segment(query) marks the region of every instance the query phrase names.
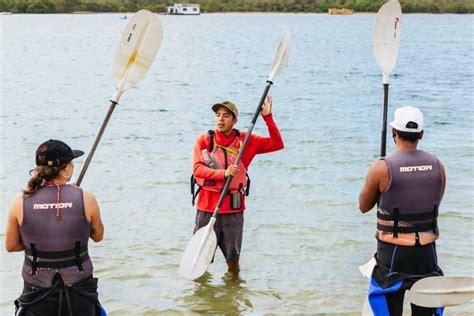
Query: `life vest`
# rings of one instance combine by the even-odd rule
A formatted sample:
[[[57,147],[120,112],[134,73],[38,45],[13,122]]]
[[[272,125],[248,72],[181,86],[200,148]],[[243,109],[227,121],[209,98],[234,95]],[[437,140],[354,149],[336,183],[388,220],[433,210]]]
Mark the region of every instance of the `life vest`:
[[[442,188],[440,168],[438,159],[434,156],[426,152],[417,149],[416,151],[400,152],[385,158],[389,170],[390,178],[390,182],[385,192],[381,193],[378,204],[377,221],[377,231],[392,233],[394,238],[397,238],[399,233],[413,233],[417,234],[421,232],[432,232],[438,236],[437,218],[438,216],[438,209],[442,196]]]
[[[71,185],[46,185],[33,194],[24,198],[23,205],[23,220],[20,230],[22,241],[25,248],[25,257],[22,272],[22,276],[25,282],[41,288],[48,288],[52,286],[55,275],[59,274],[66,285],[70,286],[92,275],[93,267],[88,252],[88,241],[90,234],[90,223],[86,220],[83,197],[83,193],[81,189]]]
[[[236,136],[229,146],[225,147],[216,143],[214,139],[214,131],[209,129],[208,133],[210,138],[209,148],[202,150],[202,161],[207,166],[214,169],[225,169],[236,161],[242,143],[239,130],[235,129],[234,130]],[[193,176],[192,174],[191,179],[192,206],[195,204],[195,200],[201,189],[203,189],[215,192],[221,192],[225,185],[227,179],[219,180],[211,180]],[[244,192],[247,197],[249,195],[250,179],[247,173],[247,169],[241,160],[238,165],[239,171],[231,180],[228,193]],[[199,186],[198,190],[195,190],[196,183]]]

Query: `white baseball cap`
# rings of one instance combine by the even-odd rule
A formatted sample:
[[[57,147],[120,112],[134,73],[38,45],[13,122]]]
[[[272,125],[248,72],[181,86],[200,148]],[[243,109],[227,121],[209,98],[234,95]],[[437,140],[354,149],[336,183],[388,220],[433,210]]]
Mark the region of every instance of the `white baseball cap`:
[[[397,108],[394,113],[394,120],[390,124],[391,127],[399,131],[405,132],[420,133],[423,129],[424,121],[422,112],[418,108],[410,106],[404,106],[406,107]],[[416,123],[417,127],[407,127],[409,122]]]

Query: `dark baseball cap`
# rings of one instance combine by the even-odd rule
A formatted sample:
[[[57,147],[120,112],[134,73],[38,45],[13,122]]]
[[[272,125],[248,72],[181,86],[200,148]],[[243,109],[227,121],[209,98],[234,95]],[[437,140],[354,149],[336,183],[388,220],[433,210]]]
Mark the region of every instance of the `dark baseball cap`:
[[[36,151],[36,166],[58,166],[66,163],[84,154],[84,152],[79,150],[73,150],[65,143],[59,140],[50,139],[40,145]]]
[[[214,104],[212,107],[212,109],[215,113],[220,108],[218,107],[223,107],[230,111],[235,116],[233,117],[238,118],[238,109],[236,105],[233,102],[229,101],[225,101],[223,102]]]

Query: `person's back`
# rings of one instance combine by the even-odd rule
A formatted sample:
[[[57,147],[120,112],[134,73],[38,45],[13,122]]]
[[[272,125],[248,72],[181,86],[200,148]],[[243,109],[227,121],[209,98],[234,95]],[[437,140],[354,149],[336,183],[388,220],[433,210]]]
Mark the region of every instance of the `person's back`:
[[[24,286],[22,295],[15,301],[16,309],[15,316],[44,315],[57,315],[66,314],[76,316],[83,315],[92,316],[101,314],[101,307],[98,299],[97,286],[98,280],[92,276],[93,268],[88,252],[88,243],[89,237],[97,242],[102,241],[104,229],[101,221],[98,203],[93,195],[77,187],[67,184],[71,179],[74,168],[73,159],[82,155],[82,151],[73,150],[63,142],[56,140],[49,140],[39,146],[36,152],[36,167],[26,189],[14,197],[8,215],[5,239],[5,247],[9,252],[24,251],[25,255],[22,271]]]
[[[88,242],[91,228],[89,223],[86,219],[82,189],[69,185],[61,185],[47,184],[30,196],[25,196],[23,203],[23,219],[20,231],[26,254],[22,274],[24,280],[29,283],[41,287],[51,287],[56,273],[60,275],[65,285],[72,285],[91,276],[93,271],[92,263],[88,253]],[[46,265],[50,269],[43,269]]]
[[[399,151],[384,159],[389,171],[390,178],[388,186],[380,195],[378,203],[378,210],[377,239],[398,245],[411,246],[418,244],[425,245],[434,241],[438,238],[437,215],[442,196],[442,180],[439,160],[433,155],[421,150]]]
[[[375,257],[377,263],[372,273],[368,296],[374,315],[402,315],[405,290],[409,289],[419,279],[443,274],[438,265],[435,241],[438,239],[439,233],[437,223],[438,211],[445,187],[445,178],[444,167],[436,157],[416,148],[423,135],[423,116],[419,109],[411,107],[396,109],[394,121],[390,123],[392,127],[392,135],[396,145],[397,152],[391,156],[375,161],[369,169],[366,181],[359,197],[359,208],[364,213],[370,211],[377,203],[377,226],[376,230],[377,250]],[[441,312],[437,309],[420,307],[412,304],[412,315],[432,315]]]

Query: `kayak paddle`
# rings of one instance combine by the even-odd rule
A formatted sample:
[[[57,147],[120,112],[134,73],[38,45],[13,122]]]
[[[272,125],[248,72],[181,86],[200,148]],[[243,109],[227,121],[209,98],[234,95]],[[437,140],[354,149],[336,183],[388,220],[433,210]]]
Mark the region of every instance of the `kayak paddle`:
[[[389,76],[395,65],[397,60],[400,43],[401,17],[401,7],[397,0],[390,0],[381,7],[377,13],[376,20],[373,31],[373,54],[379,67],[383,72],[384,101],[383,116],[383,124],[381,142],[381,157],[385,157],[386,153],[387,116],[388,104],[388,98]],[[370,278],[376,260],[372,258],[364,265],[359,267],[362,274]]]
[[[386,153],[387,120],[388,104],[389,76],[395,65],[397,60],[400,43],[401,19],[402,14],[399,2],[395,0],[390,0],[381,7],[377,14],[373,32],[373,53],[379,67],[383,72],[384,105],[383,110],[383,124],[381,138],[381,157],[385,157]]]
[[[217,239],[213,228],[223,201],[228,192],[232,177],[228,177],[212,216],[208,224],[200,229],[194,234],[185,251],[181,259],[179,272],[182,277],[190,279],[196,279],[206,272],[214,254],[217,244]],[[274,57],[271,71],[267,80],[267,84],[251,122],[238,155],[234,163],[238,165],[249,140],[250,136],[269,90],[273,82],[274,77],[284,68],[288,61],[289,47],[289,41],[290,35],[288,29],[285,27]]]
[[[395,65],[397,60],[400,43],[401,19],[402,13],[400,3],[396,0],[390,0],[381,7],[377,13],[373,33],[373,54],[377,63],[383,74],[383,87],[384,93],[383,116],[383,125],[381,135],[381,157],[386,157],[386,151],[387,120],[388,104],[389,76]],[[365,265],[358,267],[361,273],[370,279],[376,262],[373,257]],[[373,315],[367,299],[365,300],[363,311],[363,315]]]
[[[413,285],[408,294],[408,298],[410,302],[416,305],[424,307],[442,307],[459,305],[471,301],[474,297],[474,278],[470,277],[455,277],[438,276],[434,277],[430,277],[419,280]]]
[[[115,82],[116,90],[111,99],[111,104],[96,138],[79,175],[76,185],[80,185],[89,165],[108,122],[123,92],[134,85],[143,78],[150,66],[153,62],[160,47],[163,35],[163,30],[160,22],[156,15],[146,10],[139,10],[133,17],[127,25],[123,33],[115,54],[113,66],[113,75]]]

